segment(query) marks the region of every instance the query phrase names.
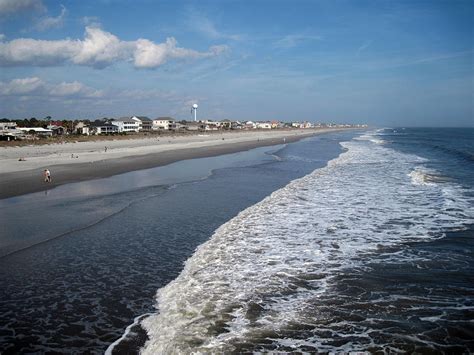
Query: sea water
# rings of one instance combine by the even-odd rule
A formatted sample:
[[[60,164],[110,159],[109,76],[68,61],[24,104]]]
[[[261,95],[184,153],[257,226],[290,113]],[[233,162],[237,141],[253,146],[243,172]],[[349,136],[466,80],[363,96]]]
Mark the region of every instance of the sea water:
[[[159,175],[152,171],[118,178],[119,183],[104,178],[86,195],[53,191],[47,196],[47,209],[40,208],[39,196],[3,201],[3,208],[24,212],[20,231],[35,231],[34,225],[48,217],[57,226],[51,239],[38,232],[39,244],[31,244],[36,237],[24,237],[30,246],[0,259],[0,350],[4,353],[33,352],[107,352],[180,353],[295,351],[320,352],[355,351],[461,353],[474,351],[474,262],[473,255],[474,189],[474,129],[396,129],[326,134],[284,146],[243,153],[246,157],[225,156],[206,163],[206,173],[186,179],[186,162],[179,170],[179,183],[159,183]],[[73,230],[63,232],[72,223]]]
[[[255,149],[245,152],[179,162],[168,166],[123,174],[110,178],[65,185],[45,192],[0,200],[0,215],[2,227],[0,235],[0,329],[0,353],[5,354],[55,352],[70,353],[102,353],[129,329],[135,318],[154,312],[156,291],[176,278],[182,270],[184,262],[193,255],[196,247],[208,240],[216,229],[246,208],[260,201],[274,191],[324,165],[343,151],[338,142],[348,140],[357,133],[345,132],[322,135],[295,143]],[[127,331],[127,337],[115,348],[133,352],[146,340],[146,336],[135,336],[135,331]]]
[[[141,321],[150,339],[142,350],[143,354],[209,352],[321,351],[325,352],[354,351],[462,353],[474,351],[474,233],[474,129],[380,129],[340,143],[346,151],[322,168],[291,182],[220,226],[209,240],[198,248],[177,278],[158,291],[156,299],[157,312]]]

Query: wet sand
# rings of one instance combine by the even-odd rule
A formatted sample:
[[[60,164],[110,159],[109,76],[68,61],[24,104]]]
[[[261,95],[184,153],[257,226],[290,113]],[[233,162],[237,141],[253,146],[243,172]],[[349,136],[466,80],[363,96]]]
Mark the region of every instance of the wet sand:
[[[223,133],[215,134],[197,134],[192,136],[172,138],[166,137],[119,141],[82,142],[66,144],[52,144],[45,147],[30,146],[24,147],[11,147],[0,149],[0,199],[46,190],[53,187],[69,183],[107,177],[132,171],[166,165],[181,160],[214,156],[252,149],[258,147],[293,142],[314,135],[337,130],[335,129],[315,129],[313,130],[300,130],[257,132]],[[45,168],[50,169],[53,181],[49,184],[43,181],[42,173]],[[19,161],[19,157],[25,157],[25,161]],[[109,147],[105,153],[105,146]]]

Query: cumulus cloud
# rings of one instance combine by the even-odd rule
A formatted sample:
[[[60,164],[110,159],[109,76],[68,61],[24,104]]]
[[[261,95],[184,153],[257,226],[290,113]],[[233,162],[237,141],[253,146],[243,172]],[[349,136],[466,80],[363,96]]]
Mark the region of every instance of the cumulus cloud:
[[[51,87],[48,93],[53,96],[78,96],[88,98],[98,98],[103,96],[103,91],[94,89],[83,84],[77,81],[67,83],[66,81]]]
[[[132,42],[121,41],[118,37],[97,27],[86,27],[86,33],[84,41],[77,41],[73,42],[77,45],[77,51],[69,60],[76,64],[91,66],[102,68],[112,64],[115,62],[129,59],[131,52],[134,47],[134,43]]]
[[[136,48],[134,52],[134,62],[136,67],[141,68],[152,68],[157,67],[172,59],[181,59],[188,58],[195,59],[216,56],[224,52],[228,48],[225,46],[213,46],[206,52],[199,52],[194,50],[177,47],[177,42],[173,37],[167,38],[166,42],[157,44],[145,39],[139,39],[136,43]]]
[[[20,95],[29,94],[33,93],[45,85],[40,78],[34,77],[29,78],[15,79],[9,82],[0,82],[0,95]]]
[[[2,41],[7,37],[5,35],[0,33],[0,41]]]
[[[97,98],[102,97],[104,93],[103,91],[94,89],[76,81],[68,83],[69,82],[64,82],[57,84],[48,83],[37,77],[29,77],[27,78],[22,78],[14,79],[8,82],[0,82],[0,96],[19,96],[23,97],[28,96],[63,97],[88,98]]]
[[[65,17],[66,17],[67,13],[67,9],[62,5],[61,6],[61,12],[59,16],[55,17],[45,17],[39,20],[40,21],[36,24],[35,28],[41,31],[53,28],[58,28],[63,26]]]
[[[24,12],[32,12],[30,11],[38,12],[42,12],[46,9],[41,0],[0,0],[0,16],[5,16],[17,13]]]
[[[38,40],[25,38],[22,38],[0,43],[0,65],[5,66],[37,65],[40,66],[49,66],[61,64],[75,56],[80,51],[81,45],[80,41],[62,40],[56,41]]]
[[[178,47],[176,39],[170,37],[164,42],[158,44],[146,39],[139,39],[135,41],[123,41],[111,33],[94,26],[87,26],[85,30],[85,36],[83,40],[41,40],[22,38],[0,43],[0,66],[23,66],[27,65],[40,66],[51,66],[67,64],[72,64],[103,68],[120,61],[132,61],[137,68],[155,68],[172,59],[194,59],[218,56],[227,50],[227,46],[211,46],[208,51],[204,52]]]

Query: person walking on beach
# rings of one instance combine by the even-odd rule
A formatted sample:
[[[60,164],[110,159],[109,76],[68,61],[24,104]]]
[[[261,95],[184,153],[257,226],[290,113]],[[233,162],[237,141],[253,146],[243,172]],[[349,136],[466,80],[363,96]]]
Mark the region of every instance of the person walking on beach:
[[[49,170],[47,169],[45,169],[44,172],[44,181],[50,183],[51,181],[51,174]]]

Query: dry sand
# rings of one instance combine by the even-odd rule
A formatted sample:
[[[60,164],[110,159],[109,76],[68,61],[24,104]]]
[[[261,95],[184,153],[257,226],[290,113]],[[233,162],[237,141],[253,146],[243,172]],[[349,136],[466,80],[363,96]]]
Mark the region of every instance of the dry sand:
[[[165,165],[180,160],[219,155],[250,149],[260,146],[265,146],[292,142],[308,136],[335,130],[335,129],[309,129],[304,130],[288,130],[266,131],[205,133],[179,137],[165,136],[125,140],[83,142],[15,147],[6,147],[0,148],[0,199],[48,189],[62,184],[110,176],[131,171]],[[49,184],[43,182],[42,171],[47,168],[51,171],[53,182]]]

